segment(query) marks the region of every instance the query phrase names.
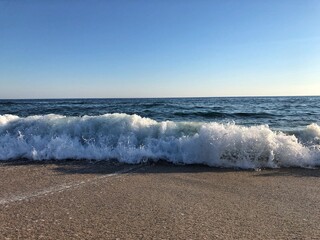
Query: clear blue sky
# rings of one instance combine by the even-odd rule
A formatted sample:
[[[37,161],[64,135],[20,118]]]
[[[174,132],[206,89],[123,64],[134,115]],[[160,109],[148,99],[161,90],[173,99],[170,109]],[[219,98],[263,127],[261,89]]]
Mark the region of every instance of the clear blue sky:
[[[72,97],[164,97],[209,96],[288,95],[320,95],[320,0],[251,0],[210,0],[144,0],[85,1],[77,0],[0,0],[0,98],[49,98]]]

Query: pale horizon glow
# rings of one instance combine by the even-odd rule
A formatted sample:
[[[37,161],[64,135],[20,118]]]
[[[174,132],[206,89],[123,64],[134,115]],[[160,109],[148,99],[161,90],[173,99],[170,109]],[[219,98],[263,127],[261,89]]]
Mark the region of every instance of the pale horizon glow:
[[[320,2],[316,0],[251,1],[247,0],[207,1],[190,0],[186,1],[131,1],[127,0],[113,1],[60,1],[16,1],[2,0],[0,4],[0,99],[59,98],[134,98],[253,96],[320,96]]]

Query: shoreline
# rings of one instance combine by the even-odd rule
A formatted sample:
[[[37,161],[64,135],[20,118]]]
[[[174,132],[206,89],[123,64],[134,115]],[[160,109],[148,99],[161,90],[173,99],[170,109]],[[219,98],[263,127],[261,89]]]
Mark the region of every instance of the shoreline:
[[[91,239],[97,238],[112,239],[120,238],[161,239],[183,239],[187,238],[198,239],[274,239],[315,238],[320,237],[320,227],[318,223],[320,214],[320,169],[293,168],[263,169],[261,171],[214,168],[200,165],[176,165],[161,162],[136,165],[102,161],[92,162],[80,160],[56,161],[20,161],[6,161],[0,163],[0,237],[9,239],[24,238],[39,238],[52,239],[56,238]]]

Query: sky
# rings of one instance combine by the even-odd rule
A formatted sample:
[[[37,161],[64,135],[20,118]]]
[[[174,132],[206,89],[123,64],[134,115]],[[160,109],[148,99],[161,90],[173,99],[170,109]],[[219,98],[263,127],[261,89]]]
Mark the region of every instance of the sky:
[[[120,0],[99,1],[93,0],[0,0],[0,99],[11,98],[110,98],[143,97],[187,97],[320,95],[320,0],[251,0]]]

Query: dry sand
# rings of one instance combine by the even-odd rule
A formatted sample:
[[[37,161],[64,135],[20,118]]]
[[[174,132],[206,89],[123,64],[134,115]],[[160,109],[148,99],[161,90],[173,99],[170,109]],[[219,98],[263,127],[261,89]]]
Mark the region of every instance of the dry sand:
[[[0,239],[149,239],[320,239],[320,170],[302,169],[285,169],[254,171],[221,170],[202,166],[176,166],[168,164],[128,165],[113,163],[91,163],[84,161],[66,161],[41,164],[37,163],[13,162],[0,164]]]

